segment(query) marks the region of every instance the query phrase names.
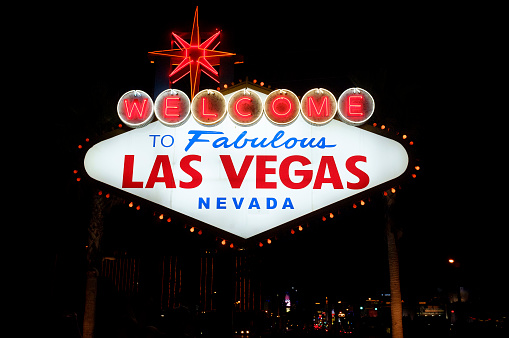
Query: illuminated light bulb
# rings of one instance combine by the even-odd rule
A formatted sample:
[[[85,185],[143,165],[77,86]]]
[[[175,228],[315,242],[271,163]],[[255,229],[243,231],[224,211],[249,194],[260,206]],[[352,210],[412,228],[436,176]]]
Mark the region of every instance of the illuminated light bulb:
[[[223,86],[225,89],[228,88],[228,85],[225,83]]]
[[[232,249],[234,248],[234,244],[232,242],[230,245],[231,250]]]
[[[361,199],[360,203],[363,207],[365,204],[366,203],[362,200]]]
[[[388,195],[387,191],[384,191],[384,196],[387,196]]]
[[[193,228],[192,226],[190,229],[190,232],[194,232],[195,230],[194,226]]]
[[[167,220],[168,223],[171,222],[171,218],[169,217]]]
[[[159,217],[159,219],[162,219],[160,220],[164,219],[164,215],[162,213]]]
[[[199,230],[198,233],[198,235],[202,235],[203,234],[202,230]]]
[[[358,207],[357,206],[354,202],[353,207],[354,209]]]
[[[81,180],[81,178],[79,177],[75,180],[78,182],[82,181]]]
[[[411,141],[410,140],[409,145],[413,145],[414,143],[415,142]]]
[[[86,137],[85,142],[89,142],[90,141],[88,137],[87,139]]]
[[[267,243],[270,244],[272,243],[271,239],[267,239]]]
[[[81,149],[82,149],[82,145],[78,145],[78,148]]]
[[[293,229],[291,229],[291,233],[292,235],[295,234],[295,230]]]
[[[385,125],[381,125],[381,128],[382,130],[386,128]]]
[[[322,218],[322,221],[326,221],[326,217],[324,215]]]
[[[141,207],[139,204],[136,208],[136,210],[140,210],[141,208]]]
[[[329,218],[333,218],[334,216],[335,215],[331,212],[329,216],[331,217]]]
[[[303,227],[299,225],[298,229],[299,231],[303,231]]]
[[[450,259],[447,261],[452,264],[456,261],[455,260],[451,258],[452,259]]]
[[[124,126],[122,124],[118,124],[118,128],[122,128]]]
[[[261,242],[259,242],[259,247],[263,247],[263,243]]]
[[[256,84],[257,82],[256,78],[255,80],[254,78],[253,83]]]
[[[222,245],[226,245],[226,240],[223,239],[221,242]]]
[[[373,126],[376,127],[377,125],[377,123],[373,123]]]
[[[420,170],[420,166],[415,166],[415,170],[418,170],[416,171]]]
[[[109,198],[110,196],[109,192],[108,194],[105,195],[106,198]]]
[[[412,176],[411,174],[412,178],[416,178],[416,174],[412,174]]]
[[[407,138],[407,135],[403,135],[402,138],[405,139]]]
[[[216,90],[219,91],[222,89],[219,87],[217,87]]]
[[[391,188],[391,192],[394,193],[396,192],[396,189],[395,188]]]
[[[264,81],[260,82],[260,86],[264,86],[264,82],[262,82]]]
[[[78,170],[74,170],[73,173],[76,174],[77,174]]]
[[[129,205],[129,207],[133,207],[133,202],[130,202]]]
[[[100,192],[99,190],[98,195],[101,196],[103,192],[101,190]]]

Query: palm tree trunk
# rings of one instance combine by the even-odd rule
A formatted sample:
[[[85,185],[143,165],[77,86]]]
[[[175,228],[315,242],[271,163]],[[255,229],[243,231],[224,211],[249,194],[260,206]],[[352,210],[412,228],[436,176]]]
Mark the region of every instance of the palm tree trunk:
[[[87,260],[88,266],[85,296],[85,304],[83,326],[83,338],[94,338],[95,319],[95,315],[97,292],[97,283],[99,260],[99,250],[103,232],[104,208],[105,207],[103,198],[96,193],[93,198],[92,214],[89,229],[89,234],[87,250]]]
[[[93,338],[94,334],[95,322],[95,311],[96,307],[97,287],[97,273],[94,271],[88,271],[87,274],[86,288],[85,301],[85,305],[83,325],[83,338]]]
[[[391,305],[391,313],[392,327],[391,332],[393,338],[403,338],[402,311],[402,301],[400,285],[399,270],[399,260],[396,242],[395,230],[393,224],[392,211],[391,211],[394,201],[394,197],[391,192],[387,191],[386,202],[386,211],[385,215],[386,219],[386,231],[388,251],[388,256],[390,279]]]

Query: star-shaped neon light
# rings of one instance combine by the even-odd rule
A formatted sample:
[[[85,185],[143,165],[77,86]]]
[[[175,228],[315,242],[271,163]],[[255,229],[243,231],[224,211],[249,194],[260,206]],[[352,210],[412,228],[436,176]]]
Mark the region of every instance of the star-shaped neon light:
[[[149,54],[165,56],[170,58],[171,65],[176,67],[169,75],[171,83],[175,83],[183,77],[190,73],[191,85],[191,100],[199,90],[199,86],[201,71],[214,80],[219,83],[219,72],[213,67],[219,65],[220,57],[234,56],[234,53],[216,51],[215,49],[219,44],[219,40],[212,48],[208,48],[216,41],[220,34],[220,31],[217,32],[202,43],[200,43],[199,27],[198,22],[198,7],[196,7],[190,41],[189,43],[175,33],[171,32],[178,49],[164,50],[149,52]]]

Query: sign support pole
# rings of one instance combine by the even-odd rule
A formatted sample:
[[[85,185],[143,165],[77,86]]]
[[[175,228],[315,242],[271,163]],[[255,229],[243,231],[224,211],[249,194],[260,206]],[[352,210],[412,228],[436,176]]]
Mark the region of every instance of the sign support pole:
[[[391,305],[391,320],[392,324],[391,333],[393,338],[403,338],[402,311],[402,302],[399,272],[399,259],[396,241],[396,236],[397,228],[394,226],[393,213],[392,209],[395,201],[394,194],[389,189],[385,194],[385,208],[386,230],[388,252],[388,256],[390,279]]]

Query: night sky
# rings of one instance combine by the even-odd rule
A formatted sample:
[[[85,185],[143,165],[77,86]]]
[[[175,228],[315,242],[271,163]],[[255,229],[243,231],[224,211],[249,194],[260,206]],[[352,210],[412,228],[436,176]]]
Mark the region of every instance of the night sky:
[[[258,5],[220,2],[193,2],[184,4],[143,2],[135,7],[101,8],[97,5],[70,9],[40,30],[46,37],[43,76],[57,80],[54,86],[62,100],[53,108],[60,115],[46,130],[43,141],[49,150],[41,161],[52,164],[47,172],[52,205],[43,211],[53,220],[43,234],[48,237],[44,265],[52,270],[56,253],[63,265],[71,267],[85,240],[89,200],[82,199],[72,172],[81,159],[75,148],[87,137],[94,138],[117,125],[116,103],[123,93],[132,89],[153,90],[154,71],[146,52],[170,48],[170,31],[190,31],[195,7],[199,3],[200,32],[223,29],[222,42],[218,49],[243,55],[245,63],[234,67],[235,82],[248,76],[276,88],[287,88],[300,95],[315,87],[324,87],[337,96],[345,89],[355,86],[365,88],[375,97],[376,109],[371,122],[384,123],[409,135],[415,142],[415,154],[421,168],[417,178],[398,192],[397,220],[403,230],[400,251],[403,298],[429,294],[442,283],[449,270],[447,259],[451,257],[460,262],[465,286],[482,301],[497,305],[508,301],[507,253],[505,232],[506,173],[501,142],[495,129],[506,123],[503,88],[497,86],[502,66],[492,45],[499,39],[480,26],[483,21],[474,10],[429,7],[414,4],[403,7],[375,7],[353,3],[330,6],[324,2],[306,4],[263,2]],[[311,289],[324,285],[324,289],[355,288],[359,294],[389,291],[382,209],[374,203],[363,211],[346,211],[339,225],[312,224],[307,235],[279,241],[259,255],[275,255],[269,268],[290,283],[302,284]],[[83,271],[75,267],[57,276],[70,292],[81,292],[80,286],[72,284]],[[203,75],[201,89],[217,87]],[[301,270],[302,262],[316,265],[311,272]],[[346,280],[333,280],[338,271]],[[490,95],[489,104],[485,101],[485,93]]]

